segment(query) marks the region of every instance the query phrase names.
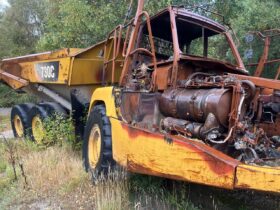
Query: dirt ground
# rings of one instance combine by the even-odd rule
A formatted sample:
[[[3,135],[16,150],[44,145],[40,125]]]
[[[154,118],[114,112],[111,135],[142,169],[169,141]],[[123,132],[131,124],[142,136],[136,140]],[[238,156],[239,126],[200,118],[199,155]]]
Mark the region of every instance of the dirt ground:
[[[9,116],[11,111],[11,108],[0,108],[0,116]]]

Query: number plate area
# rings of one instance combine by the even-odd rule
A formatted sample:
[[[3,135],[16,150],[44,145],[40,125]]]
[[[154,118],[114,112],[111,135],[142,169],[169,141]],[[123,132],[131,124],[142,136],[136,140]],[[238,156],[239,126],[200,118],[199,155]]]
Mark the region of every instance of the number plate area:
[[[45,81],[56,81],[58,80],[59,70],[59,61],[55,61],[53,62],[49,62],[39,63],[35,64],[35,68],[38,76],[40,80]]]

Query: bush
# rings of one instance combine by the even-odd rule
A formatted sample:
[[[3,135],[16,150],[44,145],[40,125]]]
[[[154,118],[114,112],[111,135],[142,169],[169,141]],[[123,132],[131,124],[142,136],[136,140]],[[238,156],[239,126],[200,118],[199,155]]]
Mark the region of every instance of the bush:
[[[44,129],[45,127],[44,139],[43,143],[47,146],[51,145],[56,144],[60,146],[69,145],[73,146],[75,148],[79,147],[79,143],[76,142],[75,135],[75,129],[73,123],[72,117],[66,117],[60,114],[56,113],[54,115],[44,120]]]

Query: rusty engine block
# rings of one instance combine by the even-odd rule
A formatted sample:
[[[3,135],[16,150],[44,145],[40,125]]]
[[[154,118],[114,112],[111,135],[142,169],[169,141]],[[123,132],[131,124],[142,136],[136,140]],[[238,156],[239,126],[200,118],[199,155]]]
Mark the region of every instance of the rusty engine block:
[[[160,124],[161,129],[165,132],[182,135],[191,138],[196,138],[214,146],[226,153],[238,159],[248,163],[261,164],[270,164],[270,160],[278,159],[280,156],[280,138],[273,136],[271,132],[266,131],[266,126],[275,126],[274,121],[279,119],[278,113],[280,109],[280,96],[277,91],[271,96],[265,96],[260,94],[260,90],[251,82],[247,80],[240,80],[232,76],[220,76],[201,73],[195,73],[186,80],[179,82],[178,88],[165,90],[159,98],[159,110],[164,116]],[[280,164],[275,162],[272,164]]]

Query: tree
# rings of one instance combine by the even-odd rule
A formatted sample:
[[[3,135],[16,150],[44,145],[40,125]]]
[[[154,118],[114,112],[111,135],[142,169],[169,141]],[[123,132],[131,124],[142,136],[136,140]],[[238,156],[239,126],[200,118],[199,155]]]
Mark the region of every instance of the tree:
[[[50,0],[46,24],[46,30],[44,35],[41,39],[39,43],[38,49],[45,50],[69,47],[74,47],[76,48],[87,47],[105,38],[107,34],[117,25],[120,24],[123,19],[127,2],[123,1],[114,2],[110,1],[103,1],[99,0],[95,1],[65,0]]]
[[[0,25],[1,34],[0,35],[0,44],[1,48],[0,53],[0,57],[4,57],[18,55],[23,55],[29,53],[35,53],[36,49],[37,42],[41,36],[43,32],[42,21],[45,15],[44,10],[44,0],[36,1],[38,0],[28,0],[24,1],[18,0],[9,0],[9,5],[2,14]]]
[[[130,0],[31,0],[9,0],[10,6],[0,13],[0,28],[1,32],[0,37],[0,57],[7,56],[28,54],[29,53],[57,49],[66,47],[85,48],[98,42],[105,39],[110,31],[116,26],[123,23],[125,18]],[[239,49],[243,53],[247,47],[244,38],[248,31],[255,30],[260,30],[279,27],[280,11],[280,2],[276,0],[258,1],[260,0],[245,0],[241,1],[237,0],[150,0],[145,2],[145,9],[151,15],[169,5],[198,5],[221,14],[225,16],[225,21],[233,27],[240,41]],[[220,19],[208,12],[197,9],[195,11],[219,21]],[[279,56],[279,41],[273,45],[273,55]],[[255,58],[259,57],[262,50],[262,42],[254,54]],[[135,0],[133,6],[133,10],[130,16],[131,19],[135,13],[137,1]]]
[[[257,63],[259,59],[262,54],[264,45],[264,41],[257,36],[253,36],[253,40],[247,43],[245,38],[249,31],[262,31],[266,30],[280,27],[280,1],[274,0],[261,1],[255,0],[244,0],[234,2],[237,6],[234,11],[234,15],[232,15],[230,19],[230,23],[237,33],[240,41],[239,50],[242,56],[245,63]],[[280,58],[280,36],[273,38],[270,47],[269,55],[269,59],[273,59]],[[276,75],[276,71],[280,63],[277,63],[272,65],[268,65],[263,76],[272,78]],[[246,53],[251,49],[253,53],[251,57],[247,58]],[[252,72],[250,73],[254,72],[256,67],[251,68],[247,68]]]
[[[105,39],[110,31],[112,30],[118,25],[123,23],[127,12],[130,0],[118,0],[114,1],[108,0],[83,1],[79,0],[49,0],[49,9],[47,13],[46,30],[44,35],[41,39],[39,43],[38,49],[43,50],[47,50],[68,47],[87,47],[100,41]],[[172,0],[161,0],[163,1],[149,0],[151,1],[146,1],[145,8],[152,14],[172,3]],[[134,1],[133,10],[130,17],[131,19],[136,11],[137,1]]]

